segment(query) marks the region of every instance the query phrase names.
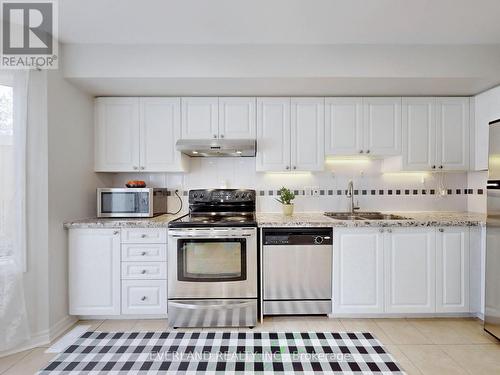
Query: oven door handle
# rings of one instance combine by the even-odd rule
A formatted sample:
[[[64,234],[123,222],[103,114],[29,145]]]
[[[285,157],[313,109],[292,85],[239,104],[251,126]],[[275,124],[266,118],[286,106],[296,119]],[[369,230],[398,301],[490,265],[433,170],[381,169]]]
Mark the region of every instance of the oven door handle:
[[[224,304],[205,305],[188,303],[178,302],[169,301],[169,306],[187,309],[193,309],[200,310],[198,309],[215,310],[221,310],[238,307],[239,308],[249,307],[254,305],[256,301],[248,301],[236,303]]]

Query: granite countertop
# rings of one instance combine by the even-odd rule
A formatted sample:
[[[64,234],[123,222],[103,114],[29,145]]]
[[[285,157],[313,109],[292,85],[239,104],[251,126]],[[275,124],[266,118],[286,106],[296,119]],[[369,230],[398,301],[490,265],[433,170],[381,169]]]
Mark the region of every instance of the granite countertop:
[[[485,225],[487,215],[467,212],[396,212],[392,211],[387,213],[403,216],[408,219],[402,220],[341,220],[335,219],[325,216],[322,212],[314,213],[295,213],[293,216],[287,217],[279,213],[257,213],[257,222],[260,227],[381,227],[411,227],[434,226],[481,226]]]
[[[434,226],[484,226],[486,221],[486,215],[467,212],[396,212],[392,211],[386,213],[396,214],[408,218],[404,220],[340,220],[331,218],[326,216],[321,212],[298,212],[291,216],[285,216],[280,213],[257,213],[257,222],[259,227],[378,227],[382,226],[387,227],[411,227]],[[169,222],[185,214],[186,213],[175,215],[162,215],[152,218],[128,218],[124,219],[118,218],[92,218],[69,221],[64,223],[64,227],[68,229],[83,228],[167,228]]]
[[[63,224],[66,229],[85,228],[157,228],[168,227],[168,223],[186,214],[187,213],[181,213],[176,215],[167,214],[161,215],[151,218],[95,218],[97,217],[76,220],[72,221],[68,221]]]

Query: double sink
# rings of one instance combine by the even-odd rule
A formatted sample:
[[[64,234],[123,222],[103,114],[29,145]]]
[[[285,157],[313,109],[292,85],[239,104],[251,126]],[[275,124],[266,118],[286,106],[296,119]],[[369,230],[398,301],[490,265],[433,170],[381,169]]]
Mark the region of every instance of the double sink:
[[[357,212],[353,213],[345,212],[325,212],[324,214],[329,217],[333,219],[342,220],[409,220],[409,218],[403,216],[392,214],[387,214],[380,212]]]

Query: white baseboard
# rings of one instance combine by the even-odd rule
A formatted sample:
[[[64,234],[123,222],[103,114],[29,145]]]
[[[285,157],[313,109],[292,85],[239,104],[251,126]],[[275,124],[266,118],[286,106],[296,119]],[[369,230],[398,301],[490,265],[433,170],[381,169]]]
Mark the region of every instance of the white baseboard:
[[[160,319],[167,319],[167,315],[165,314],[151,315],[142,315],[136,314],[138,315],[94,315],[78,316],[79,321],[80,320],[123,320],[132,319],[136,320],[138,319],[142,320],[155,319],[155,320]]]
[[[0,358],[13,354],[49,344],[50,343],[49,330],[45,330],[35,334],[32,334],[30,339],[26,342],[19,346],[13,349],[6,351],[0,353]]]
[[[470,313],[380,313],[376,314],[356,313],[334,313],[327,315],[331,318],[385,318],[389,319],[404,318],[444,318],[449,317],[453,318],[468,317],[476,317],[476,314]]]
[[[50,327],[49,332],[50,341],[52,341],[66,331],[78,321],[78,320],[75,316],[67,315],[65,317]]]

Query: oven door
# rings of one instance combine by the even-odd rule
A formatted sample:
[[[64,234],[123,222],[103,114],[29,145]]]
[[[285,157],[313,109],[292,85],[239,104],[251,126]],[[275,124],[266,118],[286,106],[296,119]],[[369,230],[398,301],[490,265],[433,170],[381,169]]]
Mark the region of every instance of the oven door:
[[[257,298],[257,253],[256,228],[201,228],[199,229],[177,229],[169,230],[168,262],[168,299],[189,298]]]

